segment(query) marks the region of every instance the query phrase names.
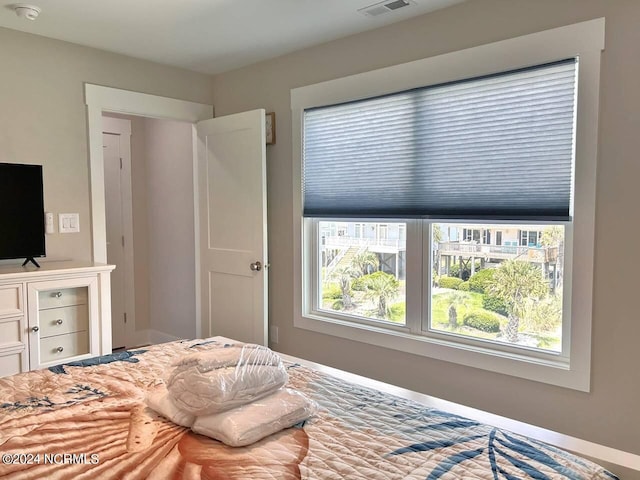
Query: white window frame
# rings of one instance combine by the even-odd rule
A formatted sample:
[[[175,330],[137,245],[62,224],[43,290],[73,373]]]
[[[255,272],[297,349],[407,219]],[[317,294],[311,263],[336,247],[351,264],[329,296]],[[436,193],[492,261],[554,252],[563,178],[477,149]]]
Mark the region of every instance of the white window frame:
[[[298,88],[291,90],[293,162],[294,283],[294,326],[300,328],[424,356],[583,391],[590,391],[591,337],[595,204],[599,95],[600,58],[604,45],[605,20],[601,18],[442,55]],[[407,325],[399,328],[368,322],[345,320],[338,315],[319,314],[313,307],[313,290],[318,288],[313,256],[317,249],[317,235],[313,235],[315,219],[302,218],[302,155],[303,113],[305,109],[377,96],[394,92],[542,64],[577,56],[579,60],[575,146],[576,160],[574,175],[572,218],[565,235],[565,266],[564,279],[571,288],[571,301],[563,304],[563,324],[567,324],[567,335],[563,335],[563,351],[567,356],[552,358],[529,353],[526,349],[505,349],[470,341],[421,335],[422,304],[422,265],[418,262],[407,262]],[[429,241],[422,242],[431,224],[416,220],[407,222],[407,251],[413,242],[420,242],[420,249],[430,249]],[[391,219],[369,219],[386,222]]]

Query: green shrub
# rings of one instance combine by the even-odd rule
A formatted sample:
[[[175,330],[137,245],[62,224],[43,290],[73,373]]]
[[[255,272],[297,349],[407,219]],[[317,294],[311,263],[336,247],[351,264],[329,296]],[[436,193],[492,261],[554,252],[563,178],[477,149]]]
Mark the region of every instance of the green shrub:
[[[448,275],[452,277],[459,277],[460,269],[459,264],[452,264],[449,269]],[[466,271],[466,269],[463,270]]]
[[[439,285],[441,288],[456,289],[463,283],[463,280],[453,277],[442,276],[439,280]]]
[[[470,286],[469,281],[465,281],[461,283],[460,283],[458,287],[458,290],[463,291],[470,291]]]
[[[482,301],[482,307],[486,310],[492,311],[504,316],[508,316],[508,312],[505,304],[503,300],[497,297],[485,294]]]
[[[496,333],[500,331],[500,324],[501,316],[493,312],[485,310],[474,310],[464,316],[463,323],[465,325],[480,330],[491,333]]]
[[[494,281],[494,277],[495,269],[491,268],[486,268],[479,271],[473,275],[469,278],[469,282],[470,290],[475,292],[482,293],[486,293],[488,285]]]
[[[331,308],[334,310],[343,310],[344,306],[344,303],[342,299],[336,299],[332,304]]]
[[[370,275],[366,275],[355,278],[351,282],[351,286],[352,290],[359,291],[365,291],[366,289],[366,282],[369,276]]]
[[[464,265],[462,272],[462,276],[460,276],[460,265],[457,263],[452,264],[449,269],[449,276],[462,278],[465,281],[470,279],[471,273],[471,265],[469,261],[468,265]],[[475,271],[480,270],[481,266],[480,260],[475,260]]]
[[[330,299],[336,300],[338,299],[342,299],[342,292],[338,284],[334,283],[323,284],[322,295],[323,299],[327,300]]]

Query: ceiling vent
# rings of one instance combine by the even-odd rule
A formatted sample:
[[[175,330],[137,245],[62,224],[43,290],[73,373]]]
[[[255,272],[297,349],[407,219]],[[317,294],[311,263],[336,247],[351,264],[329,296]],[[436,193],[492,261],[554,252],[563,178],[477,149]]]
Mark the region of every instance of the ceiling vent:
[[[366,7],[359,9],[358,12],[366,16],[375,17],[392,12],[401,8],[407,7],[416,4],[411,0],[389,0],[370,5]]]

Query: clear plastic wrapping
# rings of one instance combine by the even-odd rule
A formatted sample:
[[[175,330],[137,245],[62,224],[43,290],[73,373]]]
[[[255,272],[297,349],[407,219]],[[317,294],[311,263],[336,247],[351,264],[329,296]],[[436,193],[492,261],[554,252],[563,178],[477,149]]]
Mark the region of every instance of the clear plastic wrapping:
[[[288,374],[279,356],[266,347],[249,344],[232,346],[191,354],[181,359],[175,364],[175,368],[167,380],[167,388],[171,399],[178,408],[197,416],[213,414],[234,408],[254,401],[272,393],[284,386],[288,380]]]
[[[160,385],[155,388],[147,392],[145,399],[146,404],[153,410],[174,423],[181,426],[189,428],[192,426],[195,421],[195,416],[189,413],[183,411],[176,406],[169,396],[167,389],[164,385]]]
[[[249,445],[279,431],[292,426],[312,416],[317,410],[317,404],[298,391],[287,388],[283,388],[261,399],[234,409],[210,415],[197,417],[191,429],[195,432],[216,439],[230,446],[237,447]]]

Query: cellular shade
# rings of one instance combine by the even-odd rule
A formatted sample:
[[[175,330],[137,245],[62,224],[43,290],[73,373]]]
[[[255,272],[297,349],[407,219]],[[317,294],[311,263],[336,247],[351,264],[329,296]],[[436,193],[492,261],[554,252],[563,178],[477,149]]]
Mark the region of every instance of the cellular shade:
[[[426,87],[348,103],[304,110],[303,176],[304,215],[317,217],[440,218],[543,220],[567,220],[570,214],[574,144],[577,59],[569,59],[560,62],[440,85]]]

